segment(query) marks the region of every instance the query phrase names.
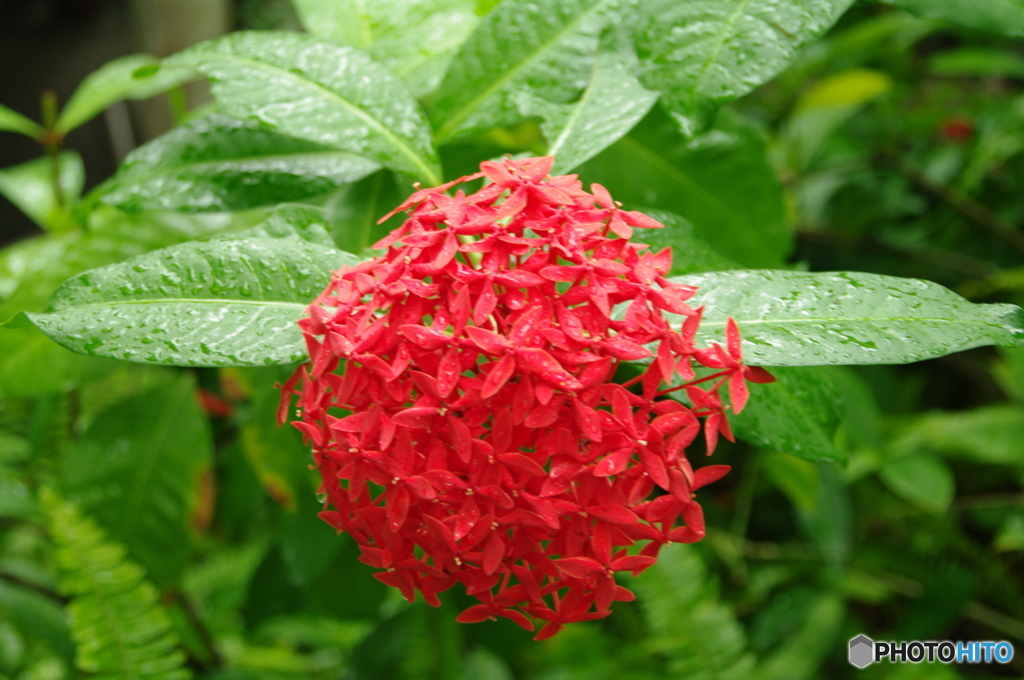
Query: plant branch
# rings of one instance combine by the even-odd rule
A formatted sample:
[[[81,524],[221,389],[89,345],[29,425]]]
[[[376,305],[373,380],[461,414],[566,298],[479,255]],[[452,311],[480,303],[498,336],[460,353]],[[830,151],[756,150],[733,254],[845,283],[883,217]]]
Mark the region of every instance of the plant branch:
[[[964,616],[995,631],[1020,640],[1024,640],[1024,622],[996,610],[975,600],[970,600],[965,603],[963,611]],[[742,543],[742,552],[745,557],[768,561],[815,561],[816,557],[813,550],[800,544],[782,544],[770,542],[757,542],[741,539]],[[917,581],[902,575],[888,572],[863,572],[881,580],[894,592],[905,597],[918,598],[924,591],[923,586]]]
[[[40,134],[39,142],[43,145],[51,167],[51,179],[55,205],[60,209],[64,208],[65,203],[61,181],[61,167],[60,158],[64,137],[63,133],[56,129],[57,111],[57,97],[55,91],[49,90],[42,95],[41,104],[42,122],[45,130]]]
[[[997,270],[995,266],[969,256],[939,248],[929,247],[908,248],[889,243],[875,237],[865,236],[859,237],[832,232],[801,229],[797,228],[796,235],[798,240],[805,243],[855,250],[865,250],[889,254],[916,261],[922,264],[946,269],[972,278],[983,279],[991,277]]]
[[[1024,255],[1024,234],[1019,230],[970,196],[953,186],[933,180],[917,169],[893,155],[886,153],[880,153],[875,157],[882,163],[897,170],[920,190],[938,200],[944,202],[970,221],[986,230],[1012,247],[1020,253]]]
[[[171,590],[165,596],[168,601],[179,604],[182,611],[195,632],[211,660],[210,666],[214,668],[220,668],[225,665],[225,661],[217,646],[215,639],[205,622],[199,614],[190,598],[186,594],[176,590]],[[211,668],[204,668],[205,671]]]
[[[0,571],[0,579],[13,585],[30,590],[65,605],[70,601],[70,599],[47,587],[24,579],[16,575],[4,571]]]

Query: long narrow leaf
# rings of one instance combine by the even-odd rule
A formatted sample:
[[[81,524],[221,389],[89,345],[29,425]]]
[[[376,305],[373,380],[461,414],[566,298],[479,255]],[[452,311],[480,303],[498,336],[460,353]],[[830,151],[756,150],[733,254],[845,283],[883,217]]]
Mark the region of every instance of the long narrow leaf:
[[[743,357],[749,364],[771,366],[798,366],[848,364],[885,364],[910,363],[984,345],[1024,345],[1024,310],[1011,304],[975,304],[936,284],[925,281],[861,273],[816,273],[760,270],[745,270],[676,277],[678,281],[699,287],[696,302],[706,307],[698,340],[721,342],[727,317],[735,318],[743,336]]]

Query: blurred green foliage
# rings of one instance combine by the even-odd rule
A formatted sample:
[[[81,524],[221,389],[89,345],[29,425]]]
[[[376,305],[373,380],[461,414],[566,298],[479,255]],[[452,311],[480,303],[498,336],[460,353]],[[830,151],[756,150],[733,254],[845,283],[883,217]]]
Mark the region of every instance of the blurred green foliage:
[[[877,639],[1006,639],[1024,646],[1024,349],[980,349],[906,366],[780,368],[776,385],[760,386],[736,428],[741,441],[715,454],[735,470],[700,496],[709,535],[700,545],[668,547],[655,567],[629,583],[639,597],[602,621],[571,626],[552,640],[537,644],[507,620],[464,627],[453,620],[469,598],[449,591],[442,609],[407,603],[371,577],[352,541],[320,521],[310,456],[296,430],[275,428],[276,390],[289,368],[162,368],[71,354],[31,327],[0,329],[0,680],[106,678],[551,680],[679,678],[989,678],[1024,674],[1021,654],[1010,667],[877,665],[858,672],[846,662],[847,640],[861,632]],[[849,270],[938,281],[974,302],[1024,303],[1024,50],[1024,9],[1007,0],[813,3],[821,9],[801,14],[798,3],[647,3],[610,28],[594,18],[616,3],[557,1],[565,14],[546,18],[542,33],[574,32],[571,45],[547,59],[618,54],[630,68],[599,72],[645,101],[600,128],[605,141],[594,148],[572,125],[572,115],[611,116],[584,96],[612,84],[567,61],[563,73],[486,61],[483,75],[458,59],[520,53],[498,21],[522,22],[521,1],[389,0],[379,2],[243,2],[242,18],[256,28],[286,27],[305,19],[307,30],[367,51],[377,68],[407,82],[446,141],[433,158],[434,142],[411,135],[395,157],[352,160],[367,150],[311,137],[309,125],[263,130],[229,119],[215,134],[252,134],[196,161],[160,166],[160,149],[218,118],[205,118],[141,151],[107,184],[81,202],[82,162],[55,137],[41,137],[48,158],[0,172],[0,189],[47,232],[0,250],[0,320],[42,309],[68,276],[179,243],[259,229],[258,238],[332,239],[342,249],[360,253],[385,232],[373,222],[409,193],[405,172],[443,167],[446,180],[504,153],[544,153],[552,140],[576,154],[577,172],[670,224],[650,242],[677,247],[676,274],[730,270],[738,265],[807,271]],[[182,71],[166,70],[154,84],[134,56],[107,68],[71,114],[43,125],[61,135],[117,98],[143,96],[180,82]],[[237,161],[240,153],[253,161],[202,180],[214,188],[203,203],[186,192],[148,205],[137,189],[146,181],[187,180],[195,162]],[[710,55],[673,43],[695,7],[728,50]],[[256,143],[317,158],[318,166],[284,172],[254,151]],[[44,128],[0,107],[0,129],[38,136]],[[298,220],[281,200],[306,200],[321,217]],[[695,61],[705,68],[669,82],[666,69]],[[725,19],[740,5],[757,5],[734,26]],[[266,102],[236,104],[229,112],[242,117]],[[362,32],[343,22],[361,5]],[[266,181],[278,194],[251,190]],[[755,65],[741,69],[744,48]]]

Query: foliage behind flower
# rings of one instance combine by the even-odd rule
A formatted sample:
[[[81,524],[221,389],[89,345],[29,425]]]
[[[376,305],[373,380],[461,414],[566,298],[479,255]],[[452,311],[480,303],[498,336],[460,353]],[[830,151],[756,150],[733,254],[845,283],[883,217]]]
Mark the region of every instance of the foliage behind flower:
[[[375,245],[387,254],[336,274],[301,322],[311,358],[285,386],[280,417],[285,420],[292,393],[300,394],[298,427],[312,444],[328,505],[322,519],[357,539],[365,563],[382,570],[375,576],[413,600],[417,591],[436,607],[439,593],[459,583],[481,602],[458,616],[465,623],[503,616],[532,631],[532,619],[546,622],[536,639],[551,637],[567,623],[605,617],[614,601],[631,601],[632,593],[614,581],[615,571],[639,573],[654,563],[662,544],[700,541],[706,529],[694,491],[726,474],[728,466],[692,467],[684,452],[703,428],[709,454],[721,435],[732,439],[719,391],[727,383],[733,409],[739,413],[749,396],[745,380],[771,381],[766,371],[743,367],[736,324],[727,325],[727,345],[701,349],[692,344],[702,313],[686,304],[697,289],[667,281],[672,251],[653,252],[629,240],[635,228],[662,227],[644,214],[621,209],[601,185],[586,193],[575,175],[550,177],[551,158],[482,163],[480,173],[416,193],[395,210],[413,209],[406,223]],[[651,360],[643,374],[621,385],[613,380],[620,361]],[[473,194],[444,192],[483,176],[489,183]],[[666,396],[684,387],[692,408]],[[664,312],[683,316],[681,326],[673,329]],[[716,371],[697,379],[693,362]]]

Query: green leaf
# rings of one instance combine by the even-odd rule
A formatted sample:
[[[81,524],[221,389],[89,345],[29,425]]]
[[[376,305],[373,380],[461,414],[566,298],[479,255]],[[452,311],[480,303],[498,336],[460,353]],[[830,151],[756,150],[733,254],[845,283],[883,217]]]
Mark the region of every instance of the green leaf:
[[[722,342],[726,319],[735,318],[743,337],[743,357],[750,365],[791,366],[910,363],[984,345],[1018,345],[1024,338],[1024,310],[1010,304],[974,304],[935,283],[919,280],[851,272],[819,273],[759,270],[697,274],[673,279],[699,288],[693,303],[705,305],[704,319],[697,337],[697,343]]]
[[[992,366],[992,373],[1001,388],[1011,399],[1019,404],[1024,402],[1024,346],[1015,348],[999,348],[999,360]]]
[[[843,478],[837,466],[811,462],[788,455],[771,452],[762,459],[767,479],[788,497],[796,510],[803,531],[813,542],[826,560],[833,565],[842,565],[849,557],[851,545],[852,523],[850,501]]]
[[[664,210],[641,207],[627,206],[633,209],[638,209],[662,223],[665,228],[646,230],[634,235],[634,241],[648,244],[652,251],[657,252],[668,246],[672,249],[672,262],[671,275],[682,275],[694,273],[740,269],[738,265],[717,253],[701,238],[695,232],[693,225],[687,220],[673,213]]]
[[[198,606],[203,619],[212,630],[231,628],[237,625],[237,613],[244,601],[250,581],[266,550],[265,541],[251,540],[238,545],[224,546],[206,556],[197,564],[191,564],[183,577],[182,590],[187,593]]]
[[[890,448],[898,455],[911,455],[921,452],[936,452],[964,458],[976,463],[1003,464],[1024,466],[1024,448],[1020,445],[1024,438],[1024,410],[1016,405],[1003,404],[983,407],[963,412],[934,412],[922,415],[900,429],[894,437]]]
[[[75,91],[58,118],[56,128],[64,134],[83,124],[117,101],[127,98],[136,99],[146,99],[195,78],[194,72],[186,68],[159,67],[160,61],[151,55],[137,54],[115,59],[86,77]]]
[[[768,451],[761,459],[767,479],[786,496],[793,505],[802,515],[809,516],[817,512],[821,496],[822,483],[817,466],[809,462],[790,455]]]
[[[40,237],[38,247],[19,249],[19,244],[9,247],[4,254],[16,249],[17,256],[10,260],[10,273],[14,289],[0,307],[0,323],[22,311],[42,311],[53,293],[64,280],[85,270],[120,261],[159,248],[200,237],[210,236],[235,227],[233,222],[224,215],[191,216],[178,213],[145,213],[126,215],[105,206],[94,213],[89,234],[73,233]],[[35,328],[0,328],[0,396],[28,396],[65,391],[109,370],[115,363],[102,359],[79,355],[60,347]],[[47,371],[40,371],[39,366],[47,366]],[[0,257],[0,273],[4,261]]]
[[[84,234],[80,232],[50,236],[46,247],[41,247],[20,263],[20,275],[14,290],[0,307],[0,322],[20,311],[42,311],[57,287],[66,279],[83,271],[127,259],[157,249],[197,238],[212,236],[247,225],[244,220],[235,220],[225,214],[203,215],[187,215],[179,213],[153,213],[125,214],[103,205],[101,210],[93,211],[90,230]]]
[[[952,77],[974,76],[979,77],[998,77],[1024,79],[1024,58],[1017,54],[1001,49],[974,47],[965,47],[959,49],[944,51],[932,56],[929,62],[929,69],[933,75]]]
[[[378,220],[398,205],[410,194],[411,190],[406,184],[398,182],[393,173],[385,170],[374,174],[342,190],[327,206],[327,213],[332,225],[332,235],[338,247],[351,253],[360,254],[401,224],[405,217],[401,212],[382,224],[377,224]]]
[[[762,662],[752,675],[765,680],[806,680],[817,677],[823,660],[833,654],[845,617],[845,607],[843,601],[835,594],[820,594],[811,605],[799,630],[789,636],[776,652]]]
[[[331,271],[358,261],[354,256],[295,239],[250,238],[188,243],[140,256],[126,262],[87,272],[64,283],[56,292],[47,314],[30,314],[30,318],[46,334],[68,349],[85,354],[149,363],[194,366],[265,365],[296,362],[306,356],[304,344],[296,323],[312,300],[329,283]]]
[[[598,182],[609,188],[615,198],[625,203],[662,208],[684,217],[693,224],[698,235],[724,256],[745,266],[758,267],[780,266],[792,247],[792,235],[782,198],[782,189],[768,160],[766,143],[758,131],[740,120],[723,116],[718,128],[687,142],[671,122],[656,109],[629,134],[577,170],[585,183]]]
[[[276,414],[280,398],[280,391],[273,386],[287,380],[293,367],[262,367],[239,370],[226,368],[234,375],[241,375],[247,385],[251,387],[251,404],[247,419],[241,427],[240,442],[245,455],[267,493],[272,499],[288,511],[294,513],[300,504],[299,495],[312,492],[308,478],[308,466],[312,462],[308,448],[303,442],[300,433],[289,424],[278,426]]]
[[[37,511],[34,497],[21,475],[13,469],[0,465],[0,517],[26,519],[34,515]]]
[[[179,650],[166,613],[159,603],[159,594],[136,563],[127,559],[121,546],[107,539],[104,533],[73,504],[61,501],[51,492],[43,492],[49,526],[56,546],[56,559],[62,573],[62,590],[72,598],[68,607],[71,617],[72,634],[76,644],[76,667],[98,680],[186,680],[193,676],[184,665],[185,657]]]
[[[43,235],[24,239],[10,245],[0,251],[0,303],[12,294],[29,271],[35,270],[45,263],[59,258],[64,252],[64,247],[60,240],[50,236]]]
[[[159,385],[135,397],[120,401],[96,417],[63,461],[61,484],[64,495],[75,501],[102,525],[112,538],[126,546],[133,558],[141,562],[157,585],[166,586],[176,582],[190,555],[190,523],[200,502],[200,481],[212,463],[212,439],[208,423],[195,396],[195,385],[191,376],[182,375],[170,383]]]
[[[886,0],[920,17],[941,19],[973,28],[1003,35],[1016,36],[1024,36],[1024,4],[1018,0],[975,0],[971,2],[964,2],[960,0]]]
[[[657,94],[643,88],[633,75],[620,54],[602,52],[595,60],[586,89],[578,101],[572,104],[558,104],[541,99],[529,91],[524,91],[519,98],[520,112],[527,116],[538,116],[544,119],[541,128],[550,143],[546,154],[556,157],[552,174],[566,174],[622,137],[649,111],[658,98]]]
[[[747,643],[743,627],[727,606],[719,601],[717,584],[709,579],[706,566],[692,546],[677,544],[664,547],[659,554],[659,560],[639,577],[625,580],[628,588],[635,591],[652,635],[643,641],[650,653],[661,653],[669,659],[670,678],[713,678],[717,680],[738,680],[751,677],[755,659],[746,649]]]
[[[203,43],[170,58],[167,63],[189,65],[209,78],[222,112],[240,119],[257,121],[283,134],[370,157],[389,168],[419,178],[432,185],[440,184],[441,175],[425,117],[405,86],[387,70],[356,49],[293,33],[261,32],[237,32],[216,40]]]
[[[854,68],[831,75],[819,81],[799,98],[781,136],[793,156],[793,165],[798,168],[805,168],[814,157],[824,141],[845,122],[851,118],[868,103],[892,88],[892,79],[884,73],[862,68]]]
[[[779,367],[771,370],[777,382],[769,384],[750,384],[751,398],[740,415],[730,415],[729,420],[737,437],[759,446],[813,461],[841,461],[846,458],[836,447],[833,440],[842,416],[840,392],[825,370],[817,367]]]
[[[921,453],[894,458],[886,462],[880,470],[880,477],[887,487],[900,497],[925,511],[938,513],[948,510],[954,496],[955,484],[953,474],[941,458],[931,454]]]
[[[685,134],[696,134],[710,125],[717,107],[749,92],[771,78],[785,67],[799,48],[818,37],[836,21],[851,4],[853,0],[688,0],[648,0],[642,3],[636,29],[636,47],[643,66],[641,80],[647,88],[662,92],[664,104]]]
[[[34,121],[11,109],[0,104],[0,130],[5,131],[17,132],[35,139],[44,131],[43,127]]]
[[[215,114],[180,126],[131,152],[114,176],[91,193],[88,200],[98,200],[126,211],[159,210],[211,211],[239,210],[322,195],[376,171],[380,166],[372,160],[349,152],[282,135],[230,117]]]
[[[52,164],[49,158],[44,157],[19,165],[0,170],[0,192],[41,227],[49,231],[66,231],[72,226],[65,210],[58,202],[54,193]],[[62,199],[65,206],[77,202],[85,182],[84,165],[78,152],[66,151],[60,154],[60,180]]]
[[[114,363],[100,358],[83,356],[62,348],[36,328],[0,328],[0,396],[13,398],[20,397],[32,397],[53,393],[66,392],[113,368]],[[39,369],[43,366],[47,367],[45,371]]]
[[[9,621],[29,637],[44,642],[52,650],[68,662],[72,661],[74,650],[70,630],[63,609],[50,598],[44,596],[35,591],[0,580],[0,621]],[[38,565],[28,563],[38,570]]]
[[[998,552],[1015,551],[1020,551],[1024,550],[1024,512],[1018,511],[1008,515],[1001,525],[997,534],[993,542],[993,546]]]
[[[303,25],[310,33],[362,49],[403,79],[415,96],[422,96],[436,89],[456,51],[472,31],[478,20],[474,0],[319,0],[295,0],[295,6]]]
[[[0,429],[0,466],[25,462],[31,458],[32,445],[29,439]]]
[[[330,225],[324,208],[302,204],[278,204],[258,224],[246,230],[232,234],[225,238],[286,238],[297,239],[328,248],[334,248],[334,243],[329,233]]]
[[[520,92],[526,90],[543,99],[554,102],[573,100],[586,84],[597,48],[599,35],[619,5],[619,0],[551,0],[542,4],[527,0],[506,0],[484,18],[456,55],[442,83],[431,115],[439,142],[477,132],[514,123],[521,118],[516,102]]]

